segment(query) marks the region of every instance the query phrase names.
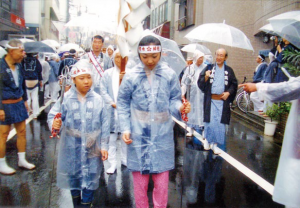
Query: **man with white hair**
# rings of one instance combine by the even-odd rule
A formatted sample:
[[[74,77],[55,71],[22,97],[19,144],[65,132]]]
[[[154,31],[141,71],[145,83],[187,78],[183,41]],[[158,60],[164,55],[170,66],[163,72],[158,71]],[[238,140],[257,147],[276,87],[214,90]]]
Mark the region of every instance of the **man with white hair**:
[[[120,85],[124,75],[125,75],[125,71],[122,71],[121,67],[121,63],[122,57],[118,49],[114,53],[112,57],[114,61],[114,67],[106,70],[101,80],[100,93],[104,100],[109,110],[110,114],[110,133],[111,131],[109,142],[108,156],[108,160],[111,166],[107,171],[107,174],[112,174],[115,172],[117,163],[116,153],[117,145],[116,141],[120,130],[118,122],[117,109],[117,98],[119,89],[119,85]],[[121,138],[121,164],[127,166],[127,146]],[[127,63],[128,58],[126,56],[125,67]]]
[[[30,170],[35,168],[35,165],[28,163],[25,157],[26,147],[26,125],[25,121],[28,117],[28,109],[26,88],[25,79],[22,69],[22,65],[20,64],[24,57],[25,53],[23,44],[20,40],[15,39],[8,41],[7,48],[7,54],[0,61],[0,173],[8,175],[14,174],[16,171],[12,168],[7,165],[5,157],[6,153],[6,143],[9,133],[11,129],[11,125],[14,124],[17,134],[18,164],[19,167],[22,167]]]
[[[188,122],[188,126],[192,128],[199,133],[202,134],[204,128],[203,117],[203,107],[204,93],[199,89],[197,85],[197,81],[202,71],[206,66],[207,65],[203,63],[204,59],[204,53],[196,49],[193,55],[193,63],[187,67],[184,73],[181,83],[182,96],[184,99],[186,92],[187,94],[187,99],[190,101],[191,105],[191,111],[188,115],[189,120]],[[198,149],[201,143],[197,138],[193,138],[193,148]],[[192,134],[188,132],[187,136],[192,136]]]
[[[230,104],[234,100],[237,90],[237,80],[234,73],[233,69],[224,63],[228,59],[228,54],[226,50],[221,48],[216,51],[216,63],[210,67],[206,67],[201,73],[198,81],[198,85],[204,94],[204,135],[210,145],[210,147],[215,154],[219,154],[221,153],[220,149],[226,151],[226,125],[229,125],[231,112],[230,109]],[[219,148],[216,147],[219,145]]]

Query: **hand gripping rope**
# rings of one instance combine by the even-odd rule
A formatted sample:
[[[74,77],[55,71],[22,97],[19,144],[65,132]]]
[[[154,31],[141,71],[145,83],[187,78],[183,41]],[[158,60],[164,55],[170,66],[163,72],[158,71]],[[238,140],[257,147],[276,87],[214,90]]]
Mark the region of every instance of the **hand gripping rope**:
[[[188,118],[186,113],[181,113],[182,120],[185,122],[189,121],[188,120]],[[182,98],[182,101],[184,106],[184,110],[185,110],[188,102],[185,98]]]

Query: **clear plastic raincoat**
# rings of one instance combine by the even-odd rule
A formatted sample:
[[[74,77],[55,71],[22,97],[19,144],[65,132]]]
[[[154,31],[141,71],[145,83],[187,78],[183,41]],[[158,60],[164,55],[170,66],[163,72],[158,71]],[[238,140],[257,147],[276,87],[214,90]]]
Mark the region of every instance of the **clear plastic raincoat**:
[[[189,91],[190,97],[188,98],[191,105],[191,110],[188,116],[189,119],[188,124],[192,125],[203,126],[204,126],[203,117],[203,110],[204,94],[199,88],[197,84],[198,79],[200,74],[202,71],[206,66],[206,64],[202,64],[198,67],[194,62],[193,64],[187,67],[183,76],[181,83],[182,87],[181,86],[182,91],[182,95],[184,95],[187,91],[188,87],[190,87],[190,93]],[[190,79],[191,83],[187,85],[187,82],[188,84]]]
[[[107,113],[105,109],[104,103],[100,95],[91,90],[86,95],[86,101],[81,103],[78,99],[78,94],[74,84],[66,94],[63,101],[61,110],[62,116],[61,139],[60,139],[57,168],[57,187],[74,190],[75,189],[80,190],[84,188],[91,190],[97,189],[99,185],[100,174],[103,166],[100,150],[107,150],[107,144],[109,136],[109,123],[107,117]],[[59,100],[52,108],[48,115],[48,123],[50,130],[52,127],[54,116],[59,112],[60,106]]]
[[[172,115],[180,120],[180,114],[179,109],[182,104],[181,99],[181,91],[179,81],[175,72],[165,64],[160,61],[153,70],[145,70],[142,62],[132,69],[126,72],[119,90],[118,99],[118,113],[121,131],[123,133],[127,131],[131,133],[132,143],[128,145],[127,164],[128,169],[132,171],[139,171],[146,174],[151,173],[160,173],[174,168],[174,156],[173,124]]]
[[[114,103],[117,104],[117,99],[119,88],[119,79],[120,69],[116,66],[115,62],[113,67],[105,71],[100,83],[100,94],[103,98],[107,106],[108,113],[110,120],[110,132],[112,132],[116,133],[120,132],[118,123],[117,110],[110,105]],[[114,53],[113,58],[114,60],[115,55]]]
[[[292,107],[287,121],[283,143],[281,153],[279,164],[276,175],[275,186],[273,196],[273,201],[283,204],[288,207],[300,207],[300,138],[300,92],[300,77],[295,78],[290,78],[289,82],[284,82],[276,84],[257,84],[258,92],[261,97],[265,99],[273,102],[288,101],[292,101]]]

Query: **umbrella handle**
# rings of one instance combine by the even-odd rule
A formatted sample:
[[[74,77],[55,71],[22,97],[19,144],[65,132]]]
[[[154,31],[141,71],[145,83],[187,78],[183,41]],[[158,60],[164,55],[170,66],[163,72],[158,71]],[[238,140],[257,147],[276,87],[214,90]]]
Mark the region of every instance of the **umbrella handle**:
[[[50,138],[54,138],[55,137],[59,138],[58,134],[59,132],[59,130],[57,130],[52,127],[51,134]],[[58,119],[61,118],[61,113],[57,113],[54,118],[54,119]]]

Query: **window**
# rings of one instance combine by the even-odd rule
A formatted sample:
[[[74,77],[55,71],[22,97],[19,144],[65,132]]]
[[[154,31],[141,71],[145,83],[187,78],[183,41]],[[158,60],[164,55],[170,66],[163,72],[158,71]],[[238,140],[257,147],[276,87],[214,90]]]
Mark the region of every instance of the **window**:
[[[182,30],[190,26],[195,24],[195,9],[196,1],[194,0],[182,0],[180,1],[179,10],[178,29],[178,30]]]

